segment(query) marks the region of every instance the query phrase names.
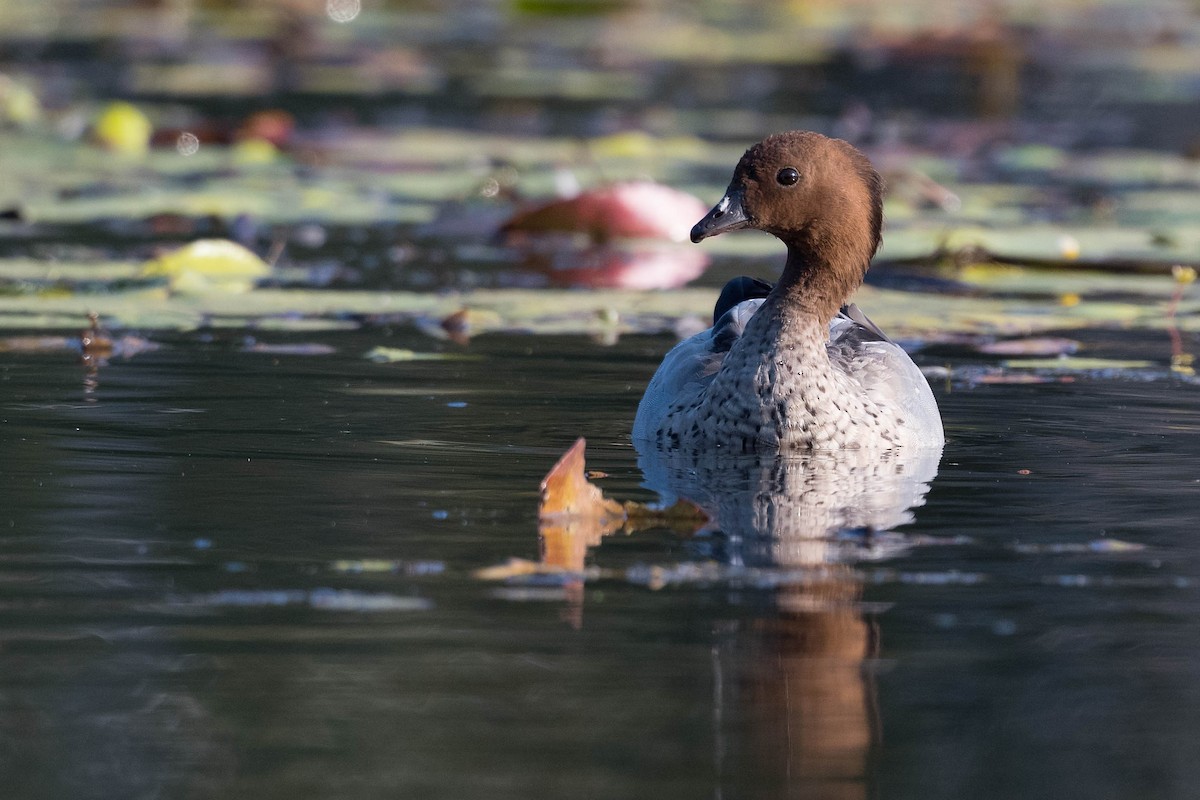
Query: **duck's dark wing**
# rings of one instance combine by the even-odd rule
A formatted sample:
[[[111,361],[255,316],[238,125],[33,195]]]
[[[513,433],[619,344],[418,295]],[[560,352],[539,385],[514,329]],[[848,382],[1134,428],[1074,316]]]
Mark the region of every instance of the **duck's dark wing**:
[[[872,321],[866,316],[856,304],[851,303],[842,307],[838,315],[856,323],[862,330],[855,330],[854,335],[861,341],[880,341],[893,343],[891,339]]]
[[[745,322],[739,315],[730,316],[729,312],[747,300],[765,299],[774,287],[774,283],[747,276],[738,276],[725,284],[715,304],[713,318],[714,352],[724,352],[740,334]],[[877,325],[866,316],[856,304],[843,305],[838,315],[857,324],[862,330],[855,329],[853,335],[861,341],[893,342]],[[736,327],[737,331],[729,330],[730,326]]]
[[[775,285],[769,282],[747,276],[739,276],[728,281],[723,288],[716,302],[713,315],[714,326],[718,324],[723,316],[734,307],[747,300],[766,298]]]
[[[725,354],[742,334],[747,322],[773,288],[774,284],[746,276],[739,276],[726,283],[719,296],[714,308],[714,322],[711,331],[711,352],[715,354]]]
[[[739,277],[728,282],[721,292],[714,311],[714,326],[677,344],[665,357],[649,383],[639,406],[632,435],[638,440],[651,439],[672,405],[690,401],[711,381],[731,347],[742,335],[747,324],[772,288],[772,284],[747,277]]]

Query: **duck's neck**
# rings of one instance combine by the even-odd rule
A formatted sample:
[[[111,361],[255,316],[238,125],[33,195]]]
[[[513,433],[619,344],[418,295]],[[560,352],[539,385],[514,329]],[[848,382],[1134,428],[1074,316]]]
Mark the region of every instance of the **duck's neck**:
[[[816,248],[804,242],[788,242],[788,257],[779,282],[772,293],[780,306],[823,327],[827,326],[857,288],[861,285],[866,259],[851,252],[839,251],[830,252],[827,248]]]

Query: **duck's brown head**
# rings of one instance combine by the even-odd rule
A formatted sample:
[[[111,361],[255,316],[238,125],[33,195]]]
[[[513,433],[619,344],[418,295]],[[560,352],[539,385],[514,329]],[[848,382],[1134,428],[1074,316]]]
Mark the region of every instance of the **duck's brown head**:
[[[862,270],[858,275],[859,282],[879,244],[882,219],[882,180],[865,156],[845,141],[806,131],[794,131],[772,135],[747,150],[739,162],[723,199],[690,231],[693,243],[730,230],[753,228],[768,232],[786,243],[796,260]]]

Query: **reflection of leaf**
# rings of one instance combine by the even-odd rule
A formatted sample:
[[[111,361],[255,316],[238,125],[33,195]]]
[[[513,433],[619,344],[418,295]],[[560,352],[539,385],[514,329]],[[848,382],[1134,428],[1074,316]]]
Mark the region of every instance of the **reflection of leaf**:
[[[32,127],[42,118],[42,106],[38,96],[32,88],[4,74],[0,74],[0,127],[11,125],[22,127]]]
[[[699,277],[709,264],[709,257],[702,249],[672,244],[645,243],[638,246],[610,246],[604,245],[579,248],[571,246],[544,248],[521,248],[524,256],[523,266],[545,274],[552,285],[562,287],[650,289],[670,289],[682,286]]]

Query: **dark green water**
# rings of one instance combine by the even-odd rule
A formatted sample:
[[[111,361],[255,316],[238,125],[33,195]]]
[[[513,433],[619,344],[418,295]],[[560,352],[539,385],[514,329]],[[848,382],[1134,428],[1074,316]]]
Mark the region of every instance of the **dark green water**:
[[[589,437],[589,467],[609,473],[602,487],[618,499],[650,499],[626,434],[643,384],[671,340],[629,336],[610,348],[582,338],[483,336],[470,345],[477,361],[371,364],[360,355],[375,344],[415,345],[417,333],[370,330],[305,337],[337,348],[330,356],[243,353],[241,334],[179,335],[154,352],[102,367],[95,392],[84,395],[84,371],[68,356],[5,354],[0,361],[0,759],[8,797],[976,797],[1190,797],[1200,770],[1194,726],[1200,707],[1200,565],[1194,546],[1199,453],[1196,387],[1168,379],[1096,378],[1061,384],[936,386],[950,437],[937,475],[911,523],[878,541],[859,530],[793,556],[747,529],[689,537],[661,530],[606,538],[588,560],[611,571],[576,594],[551,581],[503,586],[474,579],[470,571],[517,557],[537,559],[537,483],[576,435]],[[655,590],[638,580],[638,564],[672,569],[715,562],[725,571]],[[744,495],[789,509],[770,484],[723,487],[731,503]],[[788,581],[786,570],[838,555],[819,582]],[[1163,342],[1144,333],[1121,338],[1119,350],[1161,356]],[[1105,536],[1143,546],[1112,553]],[[736,569],[757,558],[756,579]]]

